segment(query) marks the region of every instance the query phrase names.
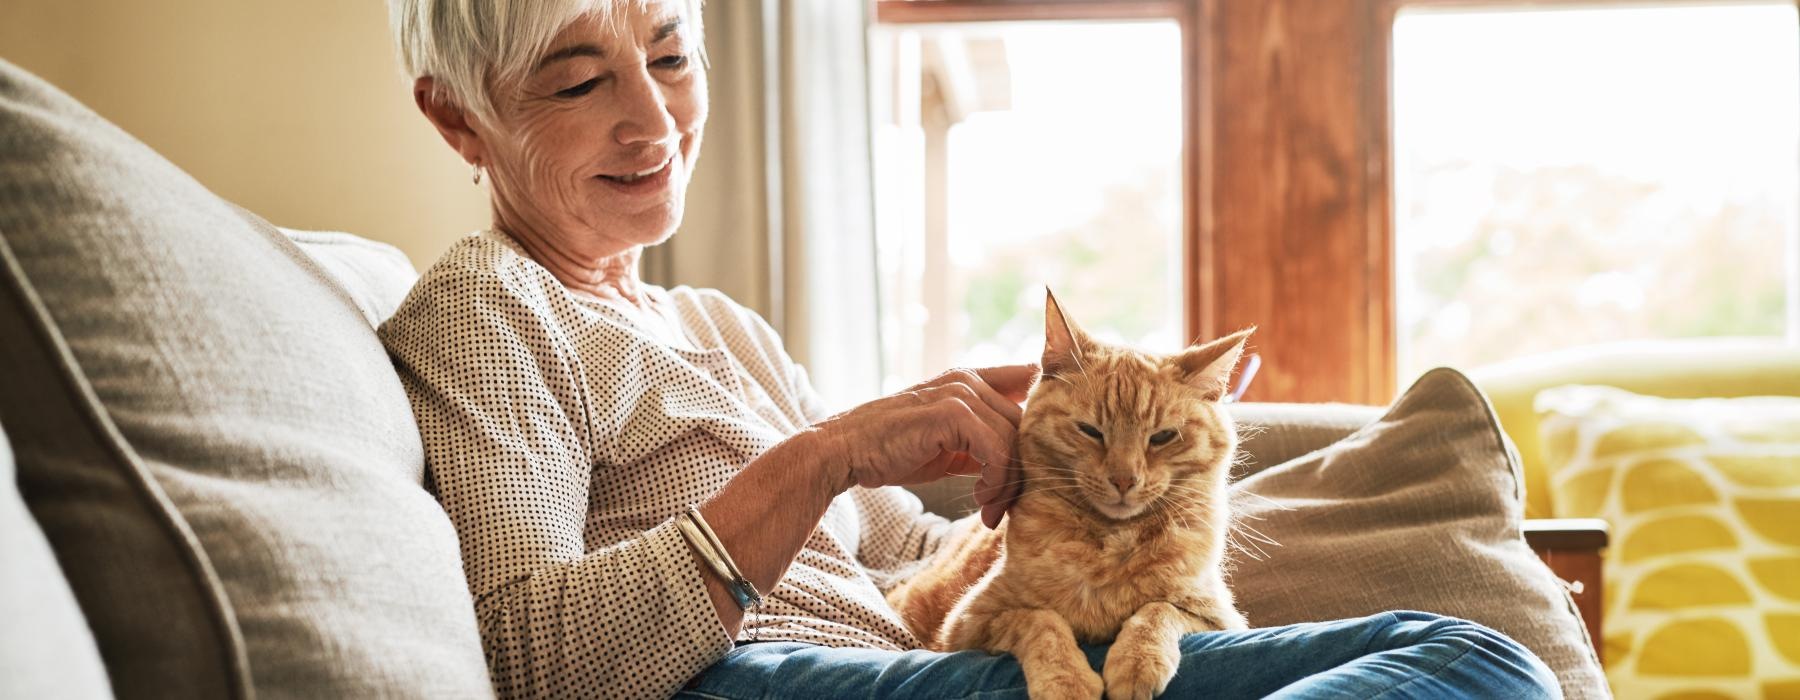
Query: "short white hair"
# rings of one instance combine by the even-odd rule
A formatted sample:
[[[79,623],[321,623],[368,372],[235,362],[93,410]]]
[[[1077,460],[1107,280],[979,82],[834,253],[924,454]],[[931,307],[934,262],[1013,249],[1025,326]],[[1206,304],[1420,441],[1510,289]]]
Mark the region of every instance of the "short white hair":
[[[389,0],[390,20],[402,66],[409,78],[433,77],[436,87],[431,99],[449,99],[489,124],[496,115],[490,85],[518,85],[548,50],[554,37],[571,23],[592,13],[612,21],[620,4],[645,5],[648,0]],[[696,44],[703,41],[701,0],[678,0],[683,20]]]

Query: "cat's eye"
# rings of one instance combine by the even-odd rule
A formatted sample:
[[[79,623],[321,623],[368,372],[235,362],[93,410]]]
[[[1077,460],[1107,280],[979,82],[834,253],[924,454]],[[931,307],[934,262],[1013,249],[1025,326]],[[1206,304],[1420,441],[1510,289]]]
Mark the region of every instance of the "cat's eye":
[[[1099,441],[1104,441],[1103,433],[1093,426],[1089,424],[1081,422],[1077,422],[1077,426],[1080,431],[1092,438]]]
[[[1177,435],[1176,431],[1172,429],[1166,429],[1153,434],[1149,439],[1149,443],[1153,446],[1160,446],[1168,443],[1174,439]]]

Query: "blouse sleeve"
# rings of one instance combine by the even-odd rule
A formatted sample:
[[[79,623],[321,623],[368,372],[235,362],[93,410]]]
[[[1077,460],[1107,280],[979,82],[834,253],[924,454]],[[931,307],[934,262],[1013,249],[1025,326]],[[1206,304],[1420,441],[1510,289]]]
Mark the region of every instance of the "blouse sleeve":
[[[573,344],[554,320],[548,298],[486,272],[436,274],[435,267],[380,333],[396,363],[419,422],[434,490],[456,529],[492,678],[501,697],[665,697],[728,651],[733,643],[719,622],[695,560],[671,520],[613,546],[588,552],[583,535],[598,439],[588,409],[614,397],[595,395]]]

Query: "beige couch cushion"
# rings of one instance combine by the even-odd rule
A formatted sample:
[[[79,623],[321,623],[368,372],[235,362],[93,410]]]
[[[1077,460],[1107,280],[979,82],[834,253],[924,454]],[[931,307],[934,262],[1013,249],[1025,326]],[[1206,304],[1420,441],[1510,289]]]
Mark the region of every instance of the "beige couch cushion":
[[[1230,581],[1242,609],[1253,625],[1264,626],[1365,615],[1389,609],[1414,609],[1469,619],[1497,629],[1530,648],[1557,674],[1567,698],[1605,697],[1608,691],[1572,599],[1521,538],[1522,490],[1518,464],[1485,399],[1464,375],[1442,368],[1425,375],[1374,421],[1326,448],[1251,473],[1233,485],[1241,527],[1234,537],[1251,555],[1238,554]]]
[[[16,488],[12,451],[4,434],[0,432],[0,563],[0,632],[0,698],[111,698],[112,694],[93,637],[49,545]]]
[[[373,331],[357,306],[273,226],[221,200],[144,146],[25,71],[0,61],[0,238],[16,257],[2,281],[12,303],[1,305],[0,416],[16,443],[21,489],[54,549],[92,626],[115,690],[122,695],[209,697],[249,695],[472,697],[491,694],[453,528],[422,484],[423,453],[408,401]]]
[[[1239,456],[1234,466],[1233,480],[1329,446],[1381,417],[1383,411],[1380,407],[1345,404],[1244,403],[1227,405],[1240,434]]]
[[[372,328],[378,326],[395,312],[418,278],[418,273],[404,253],[394,246],[343,232],[310,231],[281,228],[282,232],[313,260],[349,296]]]

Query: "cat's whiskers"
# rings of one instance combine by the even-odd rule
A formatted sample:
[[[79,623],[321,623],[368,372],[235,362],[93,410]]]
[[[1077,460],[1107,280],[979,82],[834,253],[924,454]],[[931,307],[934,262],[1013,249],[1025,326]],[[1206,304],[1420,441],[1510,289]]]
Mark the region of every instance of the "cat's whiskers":
[[[1258,547],[1256,551],[1252,551],[1228,536],[1225,541],[1227,547],[1238,552],[1251,559],[1258,561],[1265,561],[1269,555]]]
[[[1031,491],[1049,491],[1049,489],[1072,489],[1085,488],[1085,484],[1081,482],[1073,482],[1073,479],[1068,482],[1039,482],[1039,484],[1031,484]]]
[[[1193,518],[1208,518],[1214,513],[1214,507],[1205,502],[1213,493],[1212,489],[1193,486],[1183,482],[1199,481],[1198,477],[1172,480],[1167,488],[1170,494],[1190,497],[1190,502],[1180,503],[1171,498],[1158,499],[1155,503],[1155,513],[1184,529],[1194,529]],[[1230,512],[1225,534],[1225,544],[1245,557],[1264,562],[1270,555],[1261,545],[1280,547],[1280,543],[1254,527],[1244,522],[1245,518],[1260,519],[1259,517],[1243,513]]]
[[[1166,488],[1171,491],[1189,497],[1188,500],[1204,502],[1212,501],[1214,496],[1214,490],[1181,484],[1170,483]]]
[[[1026,479],[1021,481],[1023,491],[1083,490],[1092,487],[1092,482],[1075,477],[1052,476]]]
[[[1234,493],[1234,498],[1252,498],[1260,500],[1263,505],[1276,510],[1285,511],[1292,511],[1294,508],[1256,493],[1245,490],[1241,490]],[[1263,519],[1258,516],[1257,519]]]
[[[1059,471],[1066,471],[1075,472],[1080,470],[1068,466],[1027,460],[1020,458],[1015,459],[1021,464]]]
[[[1055,479],[1081,479],[1090,478],[1089,476],[1074,470],[1057,470],[1047,474],[1027,475],[1021,476],[1014,481],[1021,483],[1034,480]],[[1056,473],[1062,471],[1067,473]]]
[[[1242,543],[1237,539],[1241,533],[1250,540],[1249,546],[1254,547],[1261,556],[1255,557],[1260,561],[1269,556],[1266,550],[1262,549],[1261,544],[1267,544],[1273,547],[1282,547],[1281,543],[1269,537],[1265,534],[1235,518],[1227,532],[1227,541],[1248,554]]]

